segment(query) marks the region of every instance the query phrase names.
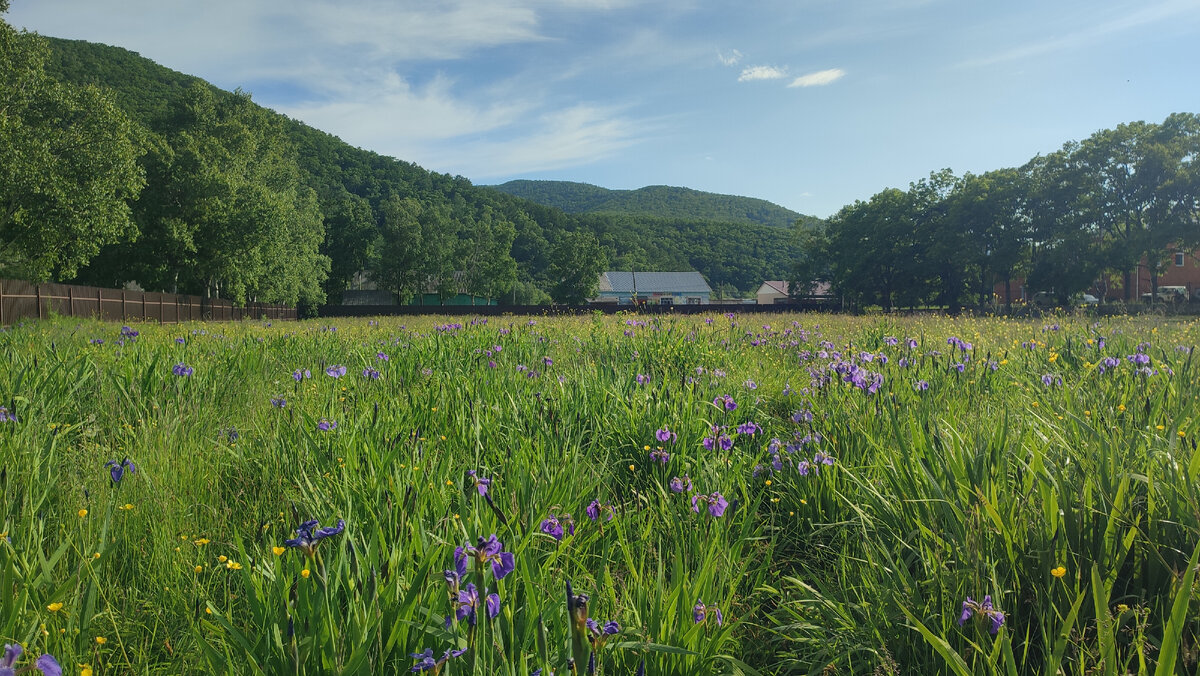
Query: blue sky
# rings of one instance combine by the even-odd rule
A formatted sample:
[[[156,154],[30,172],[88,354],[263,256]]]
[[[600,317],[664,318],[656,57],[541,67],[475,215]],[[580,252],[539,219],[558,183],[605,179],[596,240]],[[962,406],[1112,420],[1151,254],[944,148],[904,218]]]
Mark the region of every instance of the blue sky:
[[[828,216],[847,203],[921,178],[940,168],[978,172],[1014,165],[1105,128],[1133,120],[1160,121],[1172,112],[1200,112],[1200,0],[1014,0],[990,2],[962,0],[382,0],[13,0],[7,21],[41,34],[115,44],[223,87],[249,90],[256,101],[371,150],[486,184],[521,178],[581,181],[621,189],[661,184],[763,198],[806,214]]]

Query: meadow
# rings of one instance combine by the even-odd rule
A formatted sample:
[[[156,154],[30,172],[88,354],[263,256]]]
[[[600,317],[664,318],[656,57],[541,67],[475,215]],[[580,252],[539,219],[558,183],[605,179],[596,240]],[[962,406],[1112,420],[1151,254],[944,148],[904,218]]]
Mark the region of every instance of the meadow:
[[[1198,379],[1192,360],[1200,329],[1191,319],[1065,316],[1034,320],[713,314],[708,316],[414,318],[128,326],[56,318],[0,331],[0,642],[24,647],[23,655],[0,659],[0,674],[36,669],[37,655],[50,654],[67,674],[783,674],[1200,674]]]

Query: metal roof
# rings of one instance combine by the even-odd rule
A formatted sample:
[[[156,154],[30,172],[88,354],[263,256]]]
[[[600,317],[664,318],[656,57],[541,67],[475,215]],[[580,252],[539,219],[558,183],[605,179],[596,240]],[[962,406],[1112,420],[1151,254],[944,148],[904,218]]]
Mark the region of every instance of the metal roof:
[[[653,293],[711,293],[711,288],[700,273],[695,271],[681,272],[648,272],[608,271],[601,274],[599,292],[648,294]]]

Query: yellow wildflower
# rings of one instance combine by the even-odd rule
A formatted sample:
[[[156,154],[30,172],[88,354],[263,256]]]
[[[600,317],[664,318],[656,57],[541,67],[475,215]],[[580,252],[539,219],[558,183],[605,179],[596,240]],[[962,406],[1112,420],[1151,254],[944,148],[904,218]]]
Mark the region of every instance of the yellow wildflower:
[[[64,604],[60,602],[55,602],[48,605],[47,608],[50,612],[57,612],[63,608]]]
[[[1066,568],[1063,566],[1059,566],[1054,568],[1050,571],[1053,577],[1061,579],[1065,576],[1066,572]]]
[[[306,579],[310,576],[310,570],[306,568],[301,571],[301,576]]]
[[[88,512],[88,510],[84,508],[80,508],[77,513],[80,518],[83,518],[87,516]]]
[[[276,556],[280,556],[285,553],[286,547],[276,546],[271,549]]]

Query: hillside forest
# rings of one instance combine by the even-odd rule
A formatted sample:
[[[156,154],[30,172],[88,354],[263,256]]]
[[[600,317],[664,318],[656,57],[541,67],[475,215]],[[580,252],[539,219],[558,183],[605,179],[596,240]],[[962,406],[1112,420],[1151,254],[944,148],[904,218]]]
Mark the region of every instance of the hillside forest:
[[[673,209],[684,189],[659,190],[658,204],[634,213],[571,213],[351,146],[330,135],[256,105],[245,91],[227,92],[117,47],[43,37],[0,26],[0,276],[117,286],[133,282],[147,289],[296,305],[309,311],[324,303],[335,303],[360,270],[402,302],[431,288],[445,299],[461,291],[520,304],[584,301],[604,269],[699,270],[719,293],[739,296],[753,291],[763,278],[782,278],[796,254],[796,240],[777,214],[792,213],[759,200],[722,196],[728,208],[713,215]],[[775,213],[773,224],[735,214]]]

